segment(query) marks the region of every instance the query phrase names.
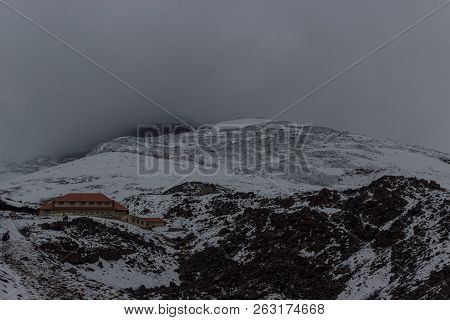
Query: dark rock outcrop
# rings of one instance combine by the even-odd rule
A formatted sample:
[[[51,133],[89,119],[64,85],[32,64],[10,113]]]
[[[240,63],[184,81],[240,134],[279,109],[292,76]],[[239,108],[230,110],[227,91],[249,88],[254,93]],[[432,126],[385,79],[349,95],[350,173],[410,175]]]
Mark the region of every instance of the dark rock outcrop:
[[[437,241],[449,243],[449,218],[450,214],[449,193],[435,182],[403,177],[385,176],[361,188],[343,191],[324,189],[316,193],[298,194],[286,199],[251,198],[219,193],[208,204],[212,217],[220,218],[228,213],[233,214],[239,213],[233,222],[220,229],[217,235],[222,238],[216,246],[193,252],[189,251],[190,245],[203,234],[178,240],[176,247],[182,251],[179,260],[180,286],[175,286],[143,289],[138,291],[129,290],[129,294],[139,298],[162,297],[168,299],[259,299],[271,297],[281,297],[289,299],[335,299],[347,290],[348,281],[365,265],[367,278],[378,277],[377,272],[387,269],[388,283],[364,298],[374,299],[383,298],[382,290],[388,290],[392,298],[407,299],[425,297],[429,299],[448,297],[449,279],[448,273],[450,262],[447,255],[430,275],[421,281],[413,280],[419,269],[438,256],[445,257],[445,252],[432,245]],[[191,217],[196,217],[201,208],[186,197],[183,204]],[[360,265],[356,260],[361,249],[371,252],[374,256]],[[250,198],[255,202],[252,207],[242,207]],[[353,267],[346,261],[355,261]],[[430,224],[419,222],[432,220]],[[431,253],[432,246],[436,252]]]

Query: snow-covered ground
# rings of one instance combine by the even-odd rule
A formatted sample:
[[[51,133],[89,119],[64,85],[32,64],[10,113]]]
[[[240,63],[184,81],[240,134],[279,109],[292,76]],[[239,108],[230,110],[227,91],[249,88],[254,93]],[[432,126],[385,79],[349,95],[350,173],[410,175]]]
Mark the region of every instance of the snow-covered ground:
[[[21,282],[20,277],[5,264],[0,262],[0,300],[15,300],[30,299],[30,296],[27,291],[25,287]]]
[[[10,268],[5,262],[5,258],[14,253],[18,248],[18,242],[21,237],[18,234],[17,229],[7,217],[4,213],[0,212],[0,235],[1,235],[8,230],[11,234],[13,240],[8,242],[0,242],[0,300],[4,300],[9,299],[13,300],[22,299],[30,299],[34,297],[26,287],[21,276]]]
[[[201,140],[210,133],[197,131],[181,134],[176,143],[166,136],[156,137],[150,140],[137,139],[133,137],[125,137],[108,142],[99,146],[88,155],[80,159],[20,176],[16,179],[0,182],[1,196],[33,204],[37,204],[50,198],[69,192],[101,192],[120,200],[139,193],[159,194],[164,190],[182,182],[195,181],[218,184],[245,192],[253,192],[270,195],[312,190],[317,190],[324,187],[341,189],[362,186],[384,175],[406,175],[435,181],[450,189],[450,156],[439,152],[423,148],[403,145],[391,141],[331,130],[326,128],[303,126],[299,124],[277,123],[276,133],[270,132],[249,142],[244,152],[252,153],[257,144],[270,146],[268,136],[283,132],[294,137],[304,134],[306,138],[305,143],[298,147],[307,165],[307,170],[282,172],[262,171],[255,169],[261,158],[248,158],[242,155],[243,150],[236,152],[232,146],[244,144],[243,139],[248,139],[248,135],[229,136],[221,134],[219,139],[213,144],[207,147],[209,153],[214,155],[213,166],[217,169],[211,174],[205,174],[199,170],[205,162],[205,148]],[[284,144],[276,144],[268,161],[279,162],[279,155],[288,152],[289,146]],[[144,163],[152,163],[158,170],[153,174],[142,174],[138,172]],[[225,124],[245,126],[250,123],[261,123],[263,119],[241,119]],[[250,130],[264,130],[274,124],[252,126]],[[183,165],[197,169],[190,171],[182,171]],[[168,168],[173,171],[164,172]],[[234,167],[230,173],[229,167]]]
[[[46,229],[42,224],[51,225],[61,220],[57,218],[38,218],[31,216],[21,215],[16,219],[10,219],[2,212],[0,234],[7,230],[11,233],[11,240],[0,243],[0,299],[59,298],[54,294],[59,291],[62,296],[85,299],[105,297],[116,298],[119,290],[128,288],[167,286],[171,283],[178,283],[177,264],[173,250],[158,232],[149,232],[125,223],[98,218],[93,219],[103,229],[88,235],[77,232],[86,232],[83,226],[81,230],[75,225],[59,230]],[[78,251],[82,252],[80,260],[85,255],[95,255],[100,251],[100,258],[93,258],[97,261],[78,263],[71,256],[77,257]],[[63,245],[70,242],[78,245],[80,249],[66,252]],[[115,257],[114,251],[129,248],[131,252]],[[120,232],[116,234],[114,230],[122,230],[128,238],[121,238]],[[68,293],[61,293],[66,288]],[[107,232],[113,232],[110,237]],[[112,258],[107,257],[112,254]]]
[[[351,255],[343,249],[351,242],[345,237],[355,222],[346,215],[352,215],[361,228],[373,228],[378,233],[391,230],[400,220],[403,244],[415,244],[415,236],[420,228],[420,245],[426,245],[426,252],[422,247],[412,254],[419,263],[408,281],[421,283],[437,272],[443,272],[449,259],[445,255],[448,237],[437,224],[445,214],[445,200],[449,191],[433,190],[434,186],[423,187],[424,182],[406,182],[415,186],[411,190],[420,192],[403,205],[396,195],[406,190],[401,186],[393,199],[383,199],[390,195],[390,189],[376,185],[381,196],[363,188],[354,194],[365,193],[357,203],[346,203],[347,190],[363,187],[385,175],[403,176],[435,181],[448,190],[450,186],[450,155],[424,148],[404,145],[391,141],[293,123],[264,124],[265,119],[238,119],[198,131],[188,132],[178,135],[177,142],[172,137],[162,136],[147,140],[123,137],[102,144],[83,157],[62,163],[38,162],[45,165],[0,181],[0,199],[14,206],[35,206],[57,196],[71,192],[100,192],[123,203],[132,213],[166,218],[170,226],[149,232],[124,223],[100,219],[86,223],[92,228],[101,230],[101,235],[95,236],[76,223],[60,226],[58,219],[44,219],[28,216],[10,220],[4,211],[0,221],[0,232],[11,230],[12,242],[0,243],[0,291],[12,298],[55,298],[63,283],[71,288],[66,295],[71,298],[127,298],[125,289],[170,287],[182,285],[180,262],[191,269],[190,255],[201,255],[213,248],[222,248],[229,256],[227,261],[242,266],[253,263],[264,251],[252,242],[256,239],[258,244],[272,239],[278,249],[285,245],[294,253],[293,258],[322,261],[322,254],[339,261],[332,271],[338,274],[324,282],[348,278],[338,298],[368,298],[374,295],[385,298],[391,297],[402,278],[392,261],[396,259],[398,252],[376,246],[374,236],[364,244],[353,244]],[[308,207],[331,221],[320,229],[332,227],[334,239],[319,251],[314,251],[310,244],[277,242],[279,231],[270,229],[276,214],[289,214],[298,219],[306,218],[306,225],[322,224],[309,215]],[[279,163],[292,146],[287,143],[272,144],[271,138],[281,133],[293,140],[303,135],[305,142],[292,147],[300,152],[307,170],[279,172],[257,170],[260,163]],[[127,253],[117,260],[101,257],[93,263],[61,260],[60,254],[67,245],[81,248],[90,254],[111,250],[111,244]],[[376,225],[365,211],[352,211],[352,207],[375,201],[381,213],[389,217],[388,222]],[[324,188],[333,189],[341,193],[334,202],[321,196],[319,205],[311,205],[308,195]],[[152,162],[158,169],[154,175],[139,173],[142,164]],[[249,135],[229,135],[233,127],[257,132],[255,140]],[[214,143],[205,145],[204,140],[219,128],[225,128]],[[209,165],[217,169],[213,174],[203,174],[199,168]],[[233,232],[241,235],[241,243],[230,244]],[[198,169],[185,174],[175,174],[185,166]],[[328,240],[320,239],[320,233],[312,233],[313,239],[321,245]],[[45,290],[40,283],[55,283],[55,287]],[[305,233],[292,235],[296,242],[304,239]],[[214,191],[204,193],[200,189],[210,187],[215,184]],[[257,147],[273,148],[263,155]],[[267,296],[284,297],[281,293],[268,292]],[[429,209],[416,209],[426,201]],[[398,211],[383,206],[399,205]],[[292,204],[279,207],[282,200]],[[371,206],[361,208],[371,213]],[[440,206],[433,209],[433,200]],[[260,213],[266,220],[258,221]],[[245,145],[245,150],[235,147]],[[186,189],[173,187],[185,185]],[[241,152],[249,152],[250,158]]]

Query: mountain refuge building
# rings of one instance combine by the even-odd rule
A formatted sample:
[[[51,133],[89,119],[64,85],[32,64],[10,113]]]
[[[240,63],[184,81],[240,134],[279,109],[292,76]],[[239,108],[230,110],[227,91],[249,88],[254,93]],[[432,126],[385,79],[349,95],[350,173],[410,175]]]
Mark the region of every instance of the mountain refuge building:
[[[37,211],[39,216],[88,216],[115,219],[135,225],[145,229],[151,229],[155,227],[160,227],[165,226],[165,221],[160,218],[153,218],[130,215],[128,209],[121,204],[100,193],[72,193],[58,197],[38,208]]]
[[[42,216],[47,215],[59,216],[68,215],[77,215],[107,217],[113,218],[127,215],[129,214],[128,209],[117,202],[100,193],[72,193],[54,199],[51,201],[38,208],[38,215]]]

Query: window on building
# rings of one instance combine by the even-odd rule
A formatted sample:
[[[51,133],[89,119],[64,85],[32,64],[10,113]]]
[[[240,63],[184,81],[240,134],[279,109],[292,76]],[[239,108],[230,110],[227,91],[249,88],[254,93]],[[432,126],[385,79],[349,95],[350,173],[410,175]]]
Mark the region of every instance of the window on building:
[[[58,202],[58,205],[64,205],[64,202]]]
[[[75,202],[71,201],[70,204],[72,206],[76,205],[75,204]]]
[[[93,202],[89,202],[89,205],[92,206],[96,203]]]

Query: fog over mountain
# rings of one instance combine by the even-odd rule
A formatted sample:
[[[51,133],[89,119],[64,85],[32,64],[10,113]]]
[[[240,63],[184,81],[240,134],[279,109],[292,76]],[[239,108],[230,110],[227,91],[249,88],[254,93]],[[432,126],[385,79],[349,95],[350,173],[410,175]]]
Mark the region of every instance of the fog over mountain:
[[[271,117],[445,2],[441,0],[337,0],[236,0],[222,1],[200,0],[107,1],[91,0],[6,0],[9,4],[181,118],[199,123],[213,122],[242,117]],[[27,158],[41,154],[55,154],[86,149],[103,140],[123,133],[141,123],[172,122],[176,120],[71,51],[0,3],[0,159]],[[450,24],[449,6],[305,102],[283,115],[282,119],[312,123],[374,136],[399,140],[405,143],[425,146],[449,152],[450,84],[450,43],[448,39]]]

